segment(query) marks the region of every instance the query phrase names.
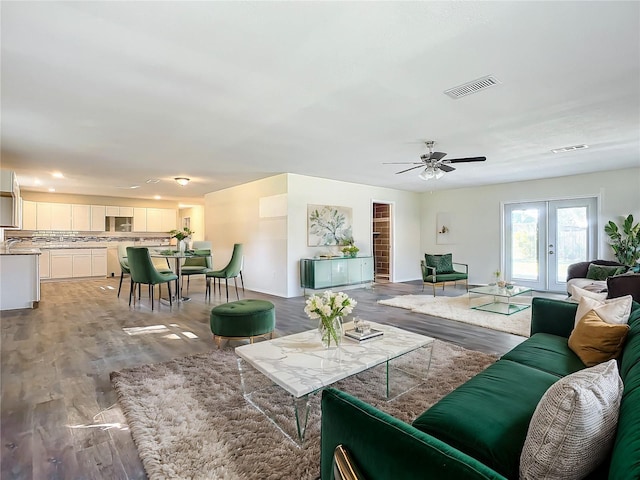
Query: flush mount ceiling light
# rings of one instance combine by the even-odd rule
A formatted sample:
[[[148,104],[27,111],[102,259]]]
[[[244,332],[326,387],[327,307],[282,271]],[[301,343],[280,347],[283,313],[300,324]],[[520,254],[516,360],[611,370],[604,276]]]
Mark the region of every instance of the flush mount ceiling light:
[[[55,178],[64,178],[64,175],[60,172],[53,172],[52,175]]]
[[[190,181],[190,179],[185,177],[175,177],[174,179],[178,184],[182,186],[186,186]]]

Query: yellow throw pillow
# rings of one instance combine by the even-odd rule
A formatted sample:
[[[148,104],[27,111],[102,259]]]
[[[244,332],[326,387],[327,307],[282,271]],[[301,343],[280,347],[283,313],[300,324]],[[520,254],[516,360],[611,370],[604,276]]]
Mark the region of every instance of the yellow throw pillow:
[[[627,324],[611,324],[602,320],[596,311],[591,310],[581,318],[569,337],[568,344],[572,351],[574,351],[586,366],[590,367],[598,364],[618,357],[622,349],[629,327]]]

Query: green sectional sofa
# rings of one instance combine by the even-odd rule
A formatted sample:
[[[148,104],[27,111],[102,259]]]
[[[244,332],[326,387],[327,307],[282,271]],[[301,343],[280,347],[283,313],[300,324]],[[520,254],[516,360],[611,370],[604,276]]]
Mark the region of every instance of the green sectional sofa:
[[[421,478],[446,479],[517,479],[520,457],[530,420],[540,399],[548,388],[562,377],[586,367],[567,345],[574,323],[577,304],[557,300],[533,298],[531,336],[492,365],[456,389],[420,415],[411,425],[401,421],[343,392],[330,388],[325,390],[322,397],[321,480],[334,479],[332,467],[334,448],[342,443],[367,480],[383,480]],[[624,388],[614,446],[607,460],[587,478],[620,480],[640,477],[640,304],[634,302],[629,320],[630,327],[618,365]]]

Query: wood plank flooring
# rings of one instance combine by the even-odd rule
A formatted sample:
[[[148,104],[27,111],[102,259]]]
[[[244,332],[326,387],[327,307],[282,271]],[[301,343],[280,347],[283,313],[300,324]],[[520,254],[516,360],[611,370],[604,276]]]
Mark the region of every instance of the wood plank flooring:
[[[215,292],[211,301],[204,301],[204,279],[193,277],[190,289],[191,301],[172,307],[156,304],[156,310],[152,312],[144,287],[141,302],[134,307],[128,306],[128,285],[117,299],[118,278],[43,283],[40,308],[1,313],[1,456],[0,479],[145,479],[145,473],[109,379],[110,372],[143,364],[161,362],[175,358],[215,350],[209,327],[209,312],[212,307],[225,301]],[[372,287],[349,290],[349,294],[359,302],[355,314],[370,320],[393,325],[484,352],[502,354],[522,341],[521,337],[377,304],[377,300],[405,294],[421,294],[421,283],[379,283]],[[248,291],[244,294],[240,290],[240,297],[267,299],[276,305],[276,336],[296,333],[318,326],[303,313],[305,297],[284,299]],[[458,295],[465,291],[447,285],[444,295]],[[231,287],[230,299],[235,299],[235,292]],[[233,343],[222,348],[232,348],[240,343]]]

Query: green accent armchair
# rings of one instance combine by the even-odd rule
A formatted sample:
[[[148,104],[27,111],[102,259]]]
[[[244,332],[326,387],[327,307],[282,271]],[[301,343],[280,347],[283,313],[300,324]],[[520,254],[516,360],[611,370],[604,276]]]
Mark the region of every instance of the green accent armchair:
[[[423,283],[423,292],[425,283],[433,286],[433,294],[435,298],[435,289],[436,285],[442,285],[443,290],[446,283],[451,281],[455,284],[459,281],[464,281],[467,292],[468,290],[468,264],[453,262],[451,254],[435,255],[425,254],[425,260],[420,261]],[[464,267],[464,272],[455,270],[454,266]]]

